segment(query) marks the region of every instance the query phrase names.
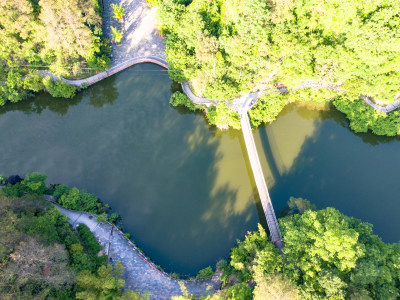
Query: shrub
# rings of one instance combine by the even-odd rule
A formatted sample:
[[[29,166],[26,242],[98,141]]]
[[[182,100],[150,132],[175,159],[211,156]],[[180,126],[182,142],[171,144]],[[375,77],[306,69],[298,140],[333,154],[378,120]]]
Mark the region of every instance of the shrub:
[[[198,276],[197,274],[196,279],[203,279],[211,277],[215,274],[214,273],[211,267],[212,266],[209,266],[199,271]]]
[[[4,185],[8,179],[5,175],[1,174],[0,175],[0,185]]]
[[[13,185],[7,183],[6,187],[2,188],[1,192],[2,191],[7,197],[20,197],[23,195],[24,191],[24,187],[21,183],[17,183]]]
[[[55,189],[53,195],[56,201],[58,202],[58,201],[61,197],[63,195],[69,192],[70,188],[68,186],[61,184],[60,184],[55,187]]]
[[[77,228],[79,234],[86,249],[88,250],[89,254],[93,256],[97,256],[97,254],[102,248],[98,243],[95,237],[88,227],[84,224],[79,224]]]
[[[43,83],[45,88],[53,97],[60,98],[73,98],[75,95],[76,91],[76,87],[61,81],[53,82],[49,75],[43,79]]]
[[[171,105],[175,107],[179,106],[183,106],[187,108],[191,111],[201,110],[203,107],[194,103],[184,94],[180,92],[176,92],[171,96],[170,103]]]
[[[206,116],[210,124],[215,126],[220,129],[227,129],[231,127],[239,130],[241,127],[240,118],[239,114],[230,107],[225,104],[219,104],[209,108]]]
[[[100,223],[104,221],[107,221],[108,217],[106,213],[101,213],[103,214],[99,214],[96,219],[96,222]]]
[[[34,172],[30,174],[27,174],[25,179],[22,183],[25,187],[27,192],[37,194],[44,194],[47,188],[46,187],[45,180],[47,179],[47,175],[35,172]]]
[[[79,189],[75,188],[69,189],[65,186],[60,185],[60,187],[56,188],[55,194],[55,198],[58,198],[57,201],[59,204],[66,208],[81,211],[85,211],[93,213],[99,213],[99,207],[101,204],[97,198],[93,195],[84,191],[80,191]]]
[[[335,99],[333,103],[338,110],[344,113],[350,122],[350,128],[356,132],[366,132],[370,130],[375,134],[380,135],[393,136],[400,135],[400,110],[398,109],[389,113],[377,111],[365,103],[360,99],[354,96],[348,95],[343,95]]]

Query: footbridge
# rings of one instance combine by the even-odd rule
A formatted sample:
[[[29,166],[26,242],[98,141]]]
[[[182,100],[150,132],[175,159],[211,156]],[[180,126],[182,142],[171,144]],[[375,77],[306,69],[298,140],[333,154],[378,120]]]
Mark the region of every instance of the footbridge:
[[[269,193],[261,166],[253,136],[251,128],[249,119],[247,114],[247,110],[242,110],[240,115],[241,119],[241,125],[244,138],[250,162],[251,166],[254,176],[260,199],[262,206],[266,219],[270,233],[270,236],[272,243],[273,241],[280,252],[283,247],[283,242],[282,237],[279,226],[272,203]]]

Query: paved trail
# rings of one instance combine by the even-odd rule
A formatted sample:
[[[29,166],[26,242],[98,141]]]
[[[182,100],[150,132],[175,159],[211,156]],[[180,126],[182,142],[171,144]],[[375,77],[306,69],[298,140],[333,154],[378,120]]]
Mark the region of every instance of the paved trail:
[[[52,203],[59,209],[61,213],[69,218],[69,222],[74,227],[81,223],[85,224],[90,229],[113,263],[120,261],[124,268],[122,277],[125,281],[125,289],[140,290],[150,292],[150,299],[169,299],[173,296],[182,295],[178,280],[172,278],[168,275],[160,270],[151,262],[134,246],[132,242],[124,237],[123,233],[114,226],[106,222],[96,223],[97,216],[89,213],[73,211],[64,208],[57,204]],[[203,295],[207,292],[212,293],[219,289],[219,279],[217,275],[212,278],[205,280],[190,280],[182,281],[190,293],[199,296]],[[53,202],[54,200],[52,196],[46,196],[46,200]]]

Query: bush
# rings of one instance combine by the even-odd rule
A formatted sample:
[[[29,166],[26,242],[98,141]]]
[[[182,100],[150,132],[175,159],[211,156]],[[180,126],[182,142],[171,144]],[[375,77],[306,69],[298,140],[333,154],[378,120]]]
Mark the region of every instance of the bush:
[[[60,98],[73,98],[75,95],[76,91],[76,87],[61,81],[53,82],[49,75],[43,79],[43,83],[45,88],[53,97]]]
[[[2,188],[1,190],[4,194],[5,196],[10,197],[21,197],[24,193],[24,187],[21,183],[17,183],[13,185],[7,183],[6,187]]]
[[[356,132],[366,132],[370,130],[375,134],[380,135],[393,136],[400,135],[400,110],[398,109],[389,113],[377,111],[356,97],[349,95],[344,95],[336,98],[333,102],[336,108],[340,111],[344,113],[350,122],[350,128]]]
[[[219,105],[208,107],[208,111],[206,116],[210,124],[215,126],[220,129],[227,129],[231,127],[238,130],[241,128],[240,118],[239,114],[230,107],[225,104],[217,104]]]
[[[251,109],[249,112],[249,116],[252,126],[255,128],[264,123],[269,123],[275,120],[279,114],[283,109],[288,102],[288,94],[270,93],[272,94],[265,95],[259,98],[256,104]]]
[[[63,195],[69,192],[70,188],[68,186],[61,184],[60,184],[56,186],[54,191],[53,196],[57,202],[61,197]]]
[[[102,248],[98,243],[95,237],[88,227],[84,224],[82,224],[82,223],[78,225],[77,229],[80,236],[85,247],[88,251],[90,255],[95,256],[97,256],[98,252],[103,249]]]
[[[97,198],[93,195],[84,191],[81,191],[76,188],[69,189],[65,186],[61,186],[56,189],[55,194],[55,198],[58,198],[57,202],[64,207],[68,209],[76,210],[81,211],[86,211],[92,213],[99,213],[99,208],[101,204]],[[65,192],[60,196],[59,196],[64,190]]]
[[[176,92],[171,96],[170,103],[171,105],[175,107],[180,106],[184,106],[190,110],[191,111],[201,110],[203,107],[194,103],[184,94],[180,92]]]
[[[96,222],[99,223],[104,222],[102,221],[106,222],[108,218],[106,213],[101,213],[103,214],[99,214],[96,219]]]
[[[5,175],[1,174],[0,175],[0,185],[4,185],[8,179]]]
[[[214,273],[211,267],[212,266],[209,266],[199,271],[198,276],[197,274],[196,279],[203,279],[211,277],[215,274]]]
[[[46,187],[45,180],[47,179],[47,175],[35,172],[34,172],[30,174],[27,174],[25,180],[21,183],[25,186],[27,193],[41,194],[39,195],[44,194],[47,188]]]
[[[121,216],[117,213],[112,213],[112,214],[108,216],[108,222],[115,224],[116,223],[120,220],[121,220]]]

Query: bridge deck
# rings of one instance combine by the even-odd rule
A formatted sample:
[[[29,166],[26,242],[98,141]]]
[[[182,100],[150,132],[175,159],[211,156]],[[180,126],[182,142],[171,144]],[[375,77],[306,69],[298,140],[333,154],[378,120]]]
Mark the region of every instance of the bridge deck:
[[[241,125],[249,158],[251,166],[254,176],[260,199],[262,205],[269,229],[272,242],[273,241],[278,241],[274,243],[279,250],[283,249],[282,237],[273,207],[263,173],[257,151],[252,132],[247,112],[243,112],[241,115]]]

